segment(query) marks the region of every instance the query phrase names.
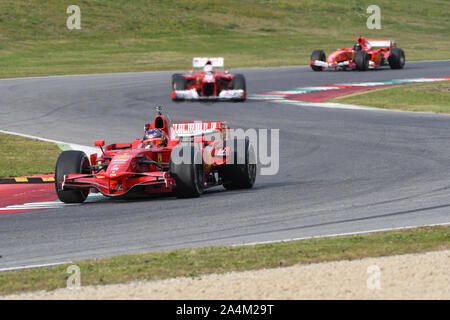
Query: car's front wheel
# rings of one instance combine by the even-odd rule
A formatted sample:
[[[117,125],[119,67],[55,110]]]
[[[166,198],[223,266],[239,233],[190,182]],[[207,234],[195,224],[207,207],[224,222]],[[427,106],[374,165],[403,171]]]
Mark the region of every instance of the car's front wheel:
[[[187,82],[185,77],[179,74],[174,74],[172,77],[172,89],[173,91],[178,90],[186,90],[187,88]],[[172,100],[177,100],[176,97],[177,96],[173,96]]]
[[[369,55],[366,51],[361,50],[356,52],[354,59],[356,65],[356,69],[360,71],[364,71],[368,70],[370,60],[370,56]]]
[[[244,94],[242,98],[238,100],[243,101],[246,99],[246,82],[245,77],[241,74],[237,74],[233,77],[232,82],[232,88],[235,90],[243,90],[244,92]]]
[[[326,56],[323,50],[314,50],[311,55],[310,60],[313,61],[317,60],[325,62],[326,60]],[[323,68],[324,67],[311,65],[312,70],[315,71],[323,71]]]
[[[69,150],[67,151],[63,151],[59,156],[56,163],[55,174],[55,187],[57,195],[60,201],[67,203],[81,203],[85,201],[89,193],[89,188],[83,189],[76,189],[62,190],[62,183],[66,174],[90,174],[91,172],[89,159],[83,151]]]

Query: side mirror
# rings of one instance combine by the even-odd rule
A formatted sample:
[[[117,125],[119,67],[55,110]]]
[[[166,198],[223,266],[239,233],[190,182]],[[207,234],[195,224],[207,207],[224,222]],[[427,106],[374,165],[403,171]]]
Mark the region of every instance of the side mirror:
[[[96,140],[95,142],[95,146],[99,147],[103,147],[105,145],[105,141],[103,140]]]

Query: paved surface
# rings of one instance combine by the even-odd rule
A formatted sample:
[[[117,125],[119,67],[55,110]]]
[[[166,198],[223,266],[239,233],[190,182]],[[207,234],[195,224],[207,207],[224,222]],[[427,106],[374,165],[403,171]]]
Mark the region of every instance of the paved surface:
[[[450,116],[419,113],[408,113],[385,111],[374,112],[304,107],[256,101],[241,103],[172,103],[169,99],[169,77],[172,72],[154,72],[0,80],[0,129],[19,132],[67,142],[92,145],[94,140],[104,138],[109,142],[126,142],[142,135],[144,122],[153,120],[155,105],[163,105],[174,121],[226,119],[231,127],[258,128],[279,128],[281,141],[280,170],[276,176],[258,176],[254,190],[226,191],[222,188],[212,189],[199,199],[160,198],[135,202],[116,200],[98,201],[79,206],[0,216],[0,268],[62,261],[132,252],[138,252],[198,246],[247,243],[393,227],[450,222]],[[442,77],[450,75],[450,61],[410,63],[401,71],[382,70],[363,72],[313,72],[306,67],[240,70],[247,76],[249,94],[316,85],[425,77]]]

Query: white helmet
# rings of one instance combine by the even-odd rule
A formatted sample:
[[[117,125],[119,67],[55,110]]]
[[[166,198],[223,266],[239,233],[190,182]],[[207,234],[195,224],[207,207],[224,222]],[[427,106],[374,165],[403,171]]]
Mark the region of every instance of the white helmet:
[[[210,61],[209,61],[205,64],[204,68],[204,72],[206,73],[210,73],[213,72],[213,67]]]

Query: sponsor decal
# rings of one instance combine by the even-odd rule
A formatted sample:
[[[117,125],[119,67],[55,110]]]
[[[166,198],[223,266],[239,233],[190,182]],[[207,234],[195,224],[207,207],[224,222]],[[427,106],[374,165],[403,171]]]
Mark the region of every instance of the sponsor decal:
[[[200,133],[212,130],[214,130],[217,128],[218,122],[194,122],[190,123],[177,123],[173,124],[173,128],[174,128],[177,134],[193,134]]]
[[[210,61],[214,68],[215,67],[223,67],[224,65],[224,58],[222,57],[194,57],[193,60],[193,68],[199,68],[204,67],[207,62]]]
[[[218,152],[217,151],[217,156],[225,156],[227,153],[227,148],[225,148],[223,149]],[[229,150],[229,147],[228,148]]]
[[[116,159],[118,160],[114,160],[110,163],[113,164],[118,164],[120,165],[125,163],[128,161],[125,159]]]

